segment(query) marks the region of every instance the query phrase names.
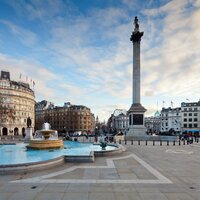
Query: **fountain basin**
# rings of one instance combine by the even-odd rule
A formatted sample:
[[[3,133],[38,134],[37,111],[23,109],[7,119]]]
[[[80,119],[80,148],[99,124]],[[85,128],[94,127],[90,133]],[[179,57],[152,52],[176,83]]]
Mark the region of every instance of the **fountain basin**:
[[[58,139],[56,140],[30,140],[29,145],[26,146],[28,150],[29,149],[41,150],[52,149],[56,149],[63,148],[64,144],[63,146],[63,141]]]
[[[15,173],[13,174],[24,172],[34,171],[38,171],[44,169],[48,169],[55,166],[62,165],[66,162],[68,163],[71,162],[75,163],[80,162],[95,162],[95,157],[102,156],[110,156],[114,154],[118,154],[123,152],[124,148],[120,145],[108,144],[105,150],[101,150],[100,145],[89,143],[81,143],[77,142],[65,141],[64,144],[65,148],[52,150],[47,149],[41,150],[33,150],[31,149],[27,151],[26,148],[26,144],[22,143],[19,143],[15,145],[0,145],[0,153],[1,157],[0,164],[0,174],[10,174]]]

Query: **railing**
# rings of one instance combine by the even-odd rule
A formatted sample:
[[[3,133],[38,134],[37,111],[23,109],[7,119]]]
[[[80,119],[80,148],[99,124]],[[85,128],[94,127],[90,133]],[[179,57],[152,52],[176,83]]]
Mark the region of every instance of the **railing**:
[[[127,139],[121,140],[114,140],[116,139],[110,140],[108,138],[108,143],[112,143],[126,145],[131,145],[146,146],[150,146],[148,145],[155,146],[178,146],[187,145],[195,143],[199,143],[200,139],[199,137],[191,137],[186,139],[180,140],[179,139],[173,140],[143,140],[139,139],[125,140]],[[87,136],[89,137],[81,136],[77,136],[79,137],[72,137],[72,141],[73,140],[76,138],[76,141],[83,142],[95,142],[95,137],[93,137]],[[97,140],[98,142],[98,139]]]

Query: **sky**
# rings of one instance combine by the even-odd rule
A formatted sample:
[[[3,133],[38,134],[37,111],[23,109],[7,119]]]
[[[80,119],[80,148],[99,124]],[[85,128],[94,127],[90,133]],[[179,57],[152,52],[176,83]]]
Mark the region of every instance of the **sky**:
[[[132,103],[132,67],[133,45],[130,39],[133,28],[134,17],[138,16],[141,31],[145,31],[141,41],[141,103],[147,109],[146,116],[150,116],[163,107],[178,107],[183,102],[194,102],[200,100],[200,0],[83,0],[0,0],[0,70],[10,71],[12,80],[19,81],[21,76],[21,80],[28,83],[33,87],[32,81],[36,82],[34,88],[36,101],[46,100],[53,102],[58,106],[62,106],[66,102],[77,105],[86,105],[102,121],[106,120],[117,109],[129,109]]]

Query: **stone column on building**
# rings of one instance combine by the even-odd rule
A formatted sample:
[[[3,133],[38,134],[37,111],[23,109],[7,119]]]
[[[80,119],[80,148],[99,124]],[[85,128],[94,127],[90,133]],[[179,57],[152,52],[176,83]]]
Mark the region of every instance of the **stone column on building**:
[[[140,32],[139,29],[138,19],[139,18],[135,17],[134,24],[134,30],[132,33],[130,40],[133,44],[133,69],[132,96],[132,104],[128,112],[129,120],[129,126],[128,130],[127,135],[126,134],[127,139],[132,139],[130,138],[141,136],[145,136],[146,134],[147,129],[144,125],[144,114],[146,110],[141,104],[140,101],[140,75],[141,77],[140,70],[140,45],[141,37],[143,36],[143,32]]]

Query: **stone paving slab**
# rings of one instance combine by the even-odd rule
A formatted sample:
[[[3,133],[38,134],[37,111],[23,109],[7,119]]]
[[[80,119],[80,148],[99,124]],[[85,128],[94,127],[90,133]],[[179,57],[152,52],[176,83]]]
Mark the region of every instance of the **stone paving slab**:
[[[187,194],[183,193],[167,193],[165,194],[168,199],[169,200],[193,200],[193,198]],[[200,196],[199,197],[200,199]]]
[[[153,192],[149,193],[140,193],[141,200],[147,200],[145,199],[152,200],[168,200],[165,194],[161,193],[157,193],[155,192],[151,193]]]
[[[100,192],[90,192],[89,195],[89,200],[115,200],[115,196],[114,193],[108,192],[102,192],[104,193]]]
[[[78,199],[84,200],[88,200],[89,198],[89,193],[87,192],[80,192],[82,193],[78,192],[69,192],[65,193],[62,199],[63,200],[80,200]]]
[[[58,192],[40,192],[42,193],[38,193],[36,197],[35,196],[34,200],[62,200],[64,195],[64,193]]]
[[[141,200],[140,194],[136,192],[131,192],[121,193],[117,192],[116,194],[115,192],[115,200]]]

